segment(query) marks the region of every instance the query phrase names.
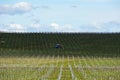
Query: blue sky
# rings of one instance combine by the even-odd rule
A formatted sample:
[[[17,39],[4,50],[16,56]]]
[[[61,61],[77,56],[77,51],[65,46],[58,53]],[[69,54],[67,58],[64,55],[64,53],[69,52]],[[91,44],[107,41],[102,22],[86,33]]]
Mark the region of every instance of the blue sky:
[[[120,0],[2,0],[0,3],[0,31],[4,31],[11,32],[15,31],[16,32],[59,32],[120,32]]]

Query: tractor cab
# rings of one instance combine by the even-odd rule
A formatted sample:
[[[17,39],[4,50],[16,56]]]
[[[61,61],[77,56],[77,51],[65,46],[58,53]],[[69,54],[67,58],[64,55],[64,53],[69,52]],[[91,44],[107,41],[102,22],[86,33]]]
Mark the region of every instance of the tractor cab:
[[[61,45],[57,43],[55,46],[55,48],[58,48],[56,49],[61,48]]]

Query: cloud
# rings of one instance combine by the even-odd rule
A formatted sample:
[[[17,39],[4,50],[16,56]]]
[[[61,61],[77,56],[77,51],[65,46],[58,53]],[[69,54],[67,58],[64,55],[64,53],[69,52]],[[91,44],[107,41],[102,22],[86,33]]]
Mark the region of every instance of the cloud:
[[[60,25],[56,23],[52,23],[49,25],[52,30],[52,31],[57,32],[77,32],[78,31],[76,27],[75,27],[70,24],[68,24]]]
[[[27,26],[26,28],[25,26],[21,24],[11,23],[12,24],[2,25],[2,27],[0,27],[0,31],[11,32],[25,32],[27,30]]]
[[[20,24],[9,24],[8,27],[12,29],[24,29],[24,26]]]
[[[59,30],[60,28],[60,26],[56,23],[52,23],[51,22],[50,27],[56,30]]]
[[[35,24],[31,24],[30,27],[35,29],[39,29],[43,26],[42,25],[38,23],[33,23]]]
[[[21,14],[28,12],[32,10],[32,7],[30,3],[24,2],[20,2],[12,5],[5,4],[3,5],[0,5],[0,14],[5,15],[6,14],[10,15]]]
[[[36,23],[30,24],[25,26],[25,25],[15,23],[7,24],[8,25],[1,24],[0,27],[0,31],[11,32],[120,32],[120,22],[112,21],[104,23],[96,23],[92,24],[94,23],[82,25],[81,25],[77,27],[72,25],[73,24],[65,24],[61,25],[57,23],[51,23],[47,25],[48,24],[43,25],[45,24]]]
[[[0,32],[9,32],[8,29],[6,29],[0,28]]]
[[[59,25],[58,23],[51,23],[47,25],[48,24],[33,23],[35,24],[31,24],[29,28],[30,29],[34,32],[36,31],[45,32],[78,32],[78,29],[70,24]]]
[[[110,21],[110,22],[102,24],[102,28],[107,32],[120,32],[120,22]]]
[[[50,27],[52,30],[50,31],[57,32],[120,32],[120,22],[112,21],[108,22],[102,23],[97,23],[85,24],[81,25],[77,27],[78,26],[74,26],[70,24],[66,24],[62,25],[62,26],[56,23],[52,23],[51,22]]]
[[[80,31],[85,32],[120,32],[120,22],[112,21],[104,23],[93,23],[86,25],[81,25],[80,27]]]

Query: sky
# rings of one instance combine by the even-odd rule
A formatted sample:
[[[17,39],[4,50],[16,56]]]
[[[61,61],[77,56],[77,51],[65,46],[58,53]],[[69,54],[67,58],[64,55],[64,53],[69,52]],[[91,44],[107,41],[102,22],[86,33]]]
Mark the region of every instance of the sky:
[[[120,0],[1,0],[0,3],[0,31],[11,32],[120,32]]]

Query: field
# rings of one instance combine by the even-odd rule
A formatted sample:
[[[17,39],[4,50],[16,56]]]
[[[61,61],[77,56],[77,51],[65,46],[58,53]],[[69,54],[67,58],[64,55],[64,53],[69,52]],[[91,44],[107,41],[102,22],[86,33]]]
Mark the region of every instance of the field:
[[[108,34],[102,33],[5,33],[1,32],[0,35],[0,80],[120,80],[120,34],[118,33],[106,33]],[[57,43],[61,44],[63,48],[56,49],[55,46]]]
[[[20,58],[16,57],[10,58],[0,58],[0,80],[119,80],[120,78],[120,58],[118,57],[108,58],[100,57],[96,58],[84,57],[53,57],[55,56],[51,57],[47,56],[48,57],[30,57],[26,58],[22,57]]]

